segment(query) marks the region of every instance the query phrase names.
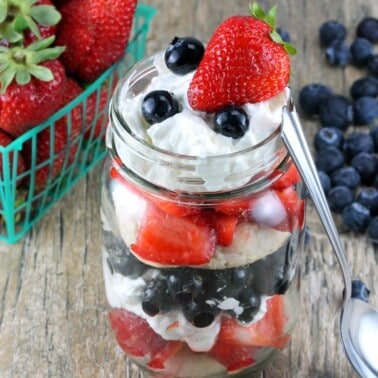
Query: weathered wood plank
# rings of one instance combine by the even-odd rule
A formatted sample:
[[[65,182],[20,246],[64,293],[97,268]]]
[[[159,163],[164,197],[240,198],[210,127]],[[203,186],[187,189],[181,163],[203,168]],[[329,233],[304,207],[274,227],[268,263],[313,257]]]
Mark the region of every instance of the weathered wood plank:
[[[99,181],[100,165],[49,212],[27,237],[14,246],[0,245],[0,377],[138,377],[136,373],[129,367],[114,340],[107,322],[105,299],[102,278],[100,254]],[[356,377],[345,357],[339,339],[338,323],[341,300],[342,280],[336,260],[314,211],[310,205],[307,219],[311,230],[311,241],[303,256],[300,321],[295,331],[291,345],[276,362],[266,370],[266,377]],[[321,22],[332,18],[345,22],[349,29],[348,41],[352,41],[356,24],[365,15],[378,15],[378,3],[374,0],[332,0],[332,7],[327,0],[286,0],[279,3],[280,13],[278,24],[289,30],[293,41],[299,51],[293,62],[292,88],[295,95],[305,83],[316,81],[329,84],[336,92],[347,95],[349,86],[362,73],[351,67],[341,70],[322,64],[323,52],[318,43],[318,28]],[[148,54],[160,50],[176,35],[194,35],[206,41],[220,22],[229,15],[246,12],[249,1],[209,0],[147,0],[144,2],[158,7],[159,13],[151,26],[148,42]],[[343,240],[353,273],[366,281],[372,290],[376,306],[378,293],[378,273],[376,252],[365,236],[344,235]],[[316,121],[304,120],[307,136],[311,139],[318,126]],[[274,4],[274,1],[260,1],[265,8]]]

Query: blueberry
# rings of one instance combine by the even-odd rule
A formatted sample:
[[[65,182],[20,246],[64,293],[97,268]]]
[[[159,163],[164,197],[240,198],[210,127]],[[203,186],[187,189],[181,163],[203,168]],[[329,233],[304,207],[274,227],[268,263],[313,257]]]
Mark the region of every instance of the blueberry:
[[[144,117],[148,124],[152,125],[152,124],[161,122],[179,112],[179,107],[177,101],[172,96],[169,92],[162,90],[156,90],[147,94],[144,98],[142,104],[142,113]]]
[[[354,196],[352,190],[345,186],[335,186],[328,191],[327,195],[327,199],[330,209],[336,213],[341,213],[347,206],[351,205],[354,199]]]
[[[354,191],[360,184],[361,180],[359,173],[358,173],[354,167],[349,166],[347,167],[342,167],[336,170],[332,173],[331,178],[332,186],[345,186]]]
[[[375,78],[371,76],[365,76],[367,77],[360,78],[353,82],[350,91],[352,98],[355,99],[366,96],[374,98],[378,96],[378,79]]]
[[[348,45],[344,43],[334,43],[327,47],[327,48],[325,52],[325,56],[328,63],[334,66],[343,68],[346,67],[349,62],[351,54],[350,49]]]
[[[323,127],[335,127],[344,131],[350,126],[353,120],[353,107],[351,101],[347,97],[340,95],[331,95],[321,104],[319,114],[321,123]]]
[[[248,323],[251,322],[258,311],[260,307],[261,302],[260,297],[250,292],[252,291],[248,288],[247,288],[243,294],[242,292],[241,299],[241,306],[243,307],[243,311],[241,314],[237,315],[238,320],[242,322]]]
[[[351,162],[351,164],[359,173],[361,177],[361,181],[363,184],[370,185],[374,181],[376,174],[377,165],[377,161],[376,157],[372,154],[367,153],[363,152],[354,157]]]
[[[320,27],[319,31],[319,35],[320,43],[325,46],[328,46],[335,42],[341,42],[345,39],[347,32],[345,26],[341,23],[335,20],[330,20],[323,23]]]
[[[315,164],[318,170],[325,171],[323,172],[330,173],[344,165],[344,154],[338,149],[334,147],[329,147],[322,150],[316,154],[315,159]]]
[[[357,98],[354,102],[353,108],[354,120],[355,125],[366,125],[370,124],[374,122],[374,120],[378,118],[378,102],[375,98],[371,97],[364,97]]]
[[[367,67],[370,73],[375,76],[378,76],[378,54],[375,54],[368,59],[367,63]]]
[[[183,307],[183,313],[187,320],[191,322],[194,326],[198,328],[202,328],[207,327],[211,325],[215,319],[215,317],[219,311],[215,304],[213,305],[205,302],[203,303],[190,302],[189,304]]]
[[[229,105],[219,110],[214,116],[214,128],[215,132],[219,133],[225,136],[230,137],[234,139],[238,139],[244,136],[249,127],[249,119],[247,114],[242,108],[233,105]]]
[[[311,232],[309,227],[307,226],[305,226],[304,229],[304,244],[305,246],[309,245],[311,238]]]
[[[365,38],[360,37],[355,39],[352,43],[350,47],[351,58],[352,58],[354,64],[358,66],[362,66],[366,64],[368,60],[373,54],[373,45],[370,41]]]
[[[369,301],[369,298],[370,292],[366,285],[360,280],[352,280],[352,290],[351,297],[354,298],[362,300],[362,301],[367,302]]]
[[[201,41],[193,37],[175,37],[170,44],[167,49],[165,53],[165,61],[167,66],[170,70],[176,74],[180,75],[184,75],[195,70],[197,68],[203,57],[205,49]]]
[[[280,27],[279,26],[276,30],[281,37],[284,42],[286,42],[290,43],[291,39],[289,34],[288,31]]]
[[[325,148],[331,147],[335,147],[341,149],[343,145],[344,141],[344,136],[343,132],[339,129],[331,127],[323,127],[317,131],[314,137],[314,146],[317,151],[319,151]]]
[[[357,201],[369,209],[371,214],[374,215],[378,215],[378,189],[371,187],[365,187],[367,188],[362,188],[357,197]]]
[[[322,84],[318,83],[312,83],[305,86],[300,90],[299,97],[299,105],[302,111],[308,115],[318,115],[319,113],[321,104],[333,93],[330,88]]]
[[[346,229],[350,231],[362,233],[366,230],[369,224],[371,217],[369,209],[361,204],[357,202],[353,202],[353,203],[343,209],[342,214],[342,222]]]
[[[367,231],[369,237],[374,243],[378,243],[378,216],[375,216],[370,220]]]
[[[154,316],[161,312],[169,310],[172,306],[172,301],[167,292],[167,286],[166,277],[159,275],[154,279],[148,282],[147,282],[146,286],[142,295],[142,308],[147,315]]]
[[[371,128],[369,134],[371,137],[373,141],[374,146],[374,150],[377,154],[378,152],[378,126],[376,126]]]
[[[377,43],[378,41],[378,19],[376,18],[371,17],[367,17],[360,21],[360,22],[357,27],[357,36],[365,38],[369,40],[369,41],[373,43]]]
[[[373,187],[378,188],[378,173],[375,178],[373,183]]]
[[[327,194],[329,190],[330,190],[332,185],[331,184],[331,180],[328,174],[323,171],[318,171],[318,174],[320,182],[322,186],[324,192]]]
[[[362,152],[371,153],[374,151],[374,144],[373,140],[369,134],[362,132],[353,132],[346,138],[343,146],[343,150],[347,161],[349,161],[355,156]]]

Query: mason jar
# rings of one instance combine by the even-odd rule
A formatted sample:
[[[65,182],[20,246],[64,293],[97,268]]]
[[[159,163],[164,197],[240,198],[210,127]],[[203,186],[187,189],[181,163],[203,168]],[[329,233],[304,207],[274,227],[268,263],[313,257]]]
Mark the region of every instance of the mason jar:
[[[300,177],[281,140],[279,125],[254,146],[222,155],[202,156],[178,154],[155,146],[132,129],[123,109],[126,100],[131,101],[146,90],[157,73],[156,56],[140,62],[122,78],[112,99],[106,145],[108,150],[102,173],[101,210],[103,229],[102,259],[110,326],[121,349],[142,370],[154,376],[185,378],[247,376],[259,370],[289,343],[298,313],[299,301],[299,259],[302,246],[305,217],[305,202]]]

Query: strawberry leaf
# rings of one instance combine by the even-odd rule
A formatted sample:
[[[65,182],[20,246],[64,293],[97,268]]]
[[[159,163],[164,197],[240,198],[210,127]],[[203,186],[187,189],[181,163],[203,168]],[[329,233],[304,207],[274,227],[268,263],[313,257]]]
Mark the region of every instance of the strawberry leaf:
[[[257,19],[264,21],[266,21],[266,17],[265,13],[262,8],[258,5],[256,1],[253,1],[250,5],[250,9],[251,15]]]
[[[29,67],[29,71],[31,75],[42,81],[49,81],[53,80],[54,77],[53,74],[49,68],[41,66],[36,65],[32,65]]]
[[[25,70],[26,71],[21,71],[17,72],[15,77],[16,81],[19,85],[24,85],[30,82],[31,78],[31,77],[30,73]]]
[[[274,29],[275,29],[275,25],[277,12],[277,5],[275,5],[269,10],[266,21],[271,28]]]
[[[6,19],[8,12],[7,0],[0,0],[0,23],[2,23]]]
[[[56,10],[54,6],[48,5],[38,5],[40,6],[35,6],[30,9],[30,16],[39,24],[45,26],[50,26],[58,24],[61,19],[61,14]]]

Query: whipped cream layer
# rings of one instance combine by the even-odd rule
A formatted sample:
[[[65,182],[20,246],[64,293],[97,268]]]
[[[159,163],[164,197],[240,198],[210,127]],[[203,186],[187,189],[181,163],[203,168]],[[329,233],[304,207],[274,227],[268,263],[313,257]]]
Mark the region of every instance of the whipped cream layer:
[[[273,157],[277,147],[276,143],[269,143],[245,154],[237,154],[231,158],[219,160],[205,158],[232,154],[249,149],[269,137],[280,124],[282,120],[282,108],[287,104],[290,94],[289,88],[267,101],[242,106],[249,116],[249,128],[242,138],[234,139],[215,132],[213,128],[213,114],[194,111],[190,106],[187,99],[187,93],[189,85],[194,73],[183,75],[177,75],[171,72],[165,65],[163,54],[158,54],[155,59],[156,75],[145,89],[135,96],[131,96],[127,93],[128,85],[124,85],[121,89],[121,100],[119,104],[121,114],[136,137],[145,141],[157,148],[168,152],[197,158],[195,169],[178,169],[167,171],[155,161],[151,163],[138,161],[120,141],[114,140],[119,155],[126,165],[130,167],[137,166],[139,175],[155,183],[174,189],[187,189],[184,184],[195,179],[203,185],[197,185],[197,190],[212,191],[225,190],[241,186],[250,180],[249,176],[244,174],[250,170],[258,162],[262,161],[268,156]],[[171,93],[179,102],[181,111],[173,116],[168,118],[162,122],[151,125],[147,125],[141,113],[142,102],[145,95],[154,90],[165,90]],[[178,187],[180,179],[184,182],[182,188]]]

